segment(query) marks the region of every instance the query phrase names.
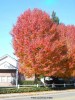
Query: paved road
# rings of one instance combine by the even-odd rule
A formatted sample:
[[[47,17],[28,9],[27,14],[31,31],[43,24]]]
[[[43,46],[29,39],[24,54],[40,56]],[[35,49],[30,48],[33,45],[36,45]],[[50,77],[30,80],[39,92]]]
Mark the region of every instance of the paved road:
[[[60,92],[54,93],[49,93],[45,94],[47,93],[41,94],[39,94],[37,95],[38,94],[34,95],[30,96],[31,95],[27,96],[23,96],[25,95],[14,97],[0,98],[0,100],[75,100],[75,91],[64,91]]]

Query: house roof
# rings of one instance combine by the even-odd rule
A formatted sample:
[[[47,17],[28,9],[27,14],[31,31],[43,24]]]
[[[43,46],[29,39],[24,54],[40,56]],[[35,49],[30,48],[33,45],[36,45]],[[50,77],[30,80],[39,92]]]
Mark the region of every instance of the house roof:
[[[0,69],[16,69],[16,67],[11,64],[7,62],[3,62],[5,63],[0,64]]]
[[[7,54],[5,55],[1,57],[0,56],[0,61],[8,57],[12,58],[14,60],[18,61],[18,60],[14,58]]]
[[[8,69],[13,69],[11,70],[16,69],[14,70],[18,69],[17,63],[18,61],[14,58],[10,57],[12,56],[6,55],[0,58],[0,69],[4,69],[3,70],[5,69],[10,70]]]

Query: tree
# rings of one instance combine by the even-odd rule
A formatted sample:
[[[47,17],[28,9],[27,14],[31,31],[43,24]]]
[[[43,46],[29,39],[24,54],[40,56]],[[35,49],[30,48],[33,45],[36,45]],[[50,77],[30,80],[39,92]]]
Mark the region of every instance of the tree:
[[[64,67],[63,68],[63,72],[62,75],[64,78],[68,78],[73,77],[75,76],[75,26],[73,25],[71,25],[65,26],[61,24],[62,25],[58,25],[58,31],[60,34],[60,38],[62,41],[64,45],[66,50],[65,49],[65,53],[64,60],[63,58],[60,62],[60,66]]]
[[[59,34],[57,32],[57,25],[54,23],[52,21],[48,14],[40,10],[36,9],[32,10],[34,11],[28,10],[21,15],[18,19],[17,23],[16,24],[13,28],[12,33],[13,41],[13,45],[15,52],[15,53],[19,59],[20,71],[22,73],[28,75],[26,76],[30,76],[34,74],[40,75],[44,75],[48,76],[55,75],[60,68],[57,64],[60,60],[60,55],[58,51],[59,49],[57,48],[59,48],[63,45],[62,42],[59,41]]]
[[[59,24],[59,18],[57,17],[55,12],[53,11],[51,16],[53,21],[58,24]]]
[[[75,26],[73,25],[67,25],[69,26],[65,26],[67,27],[66,38],[68,51],[67,55],[68,53],[68,58],[70,58],[69,65],[69,70],[71,77],[74,77],[75,75]]]
[[[57,24],[54,22],[52,20],[49,15],[45,12],[38,9],[30,10],[30,9],[26,11],[18,18],[16,25],[14,26],[11,35],[12,33],[13,42],[13,46],[15,51],[15,55],[19,58],[19,71],[24,74],[30,77],[31,76],[35,74],[37,75],[35,76],[39,76],[41,75],[45,76],[49,76],[66,77],[71,76],[71,74],[72,74],[70,70],[71,70],[70,63],[72,61],[71,56],[69,58],[69,47],[68,45],[69,43],[67,39],[67,33],[68,31],[66,26],[62,24]]]

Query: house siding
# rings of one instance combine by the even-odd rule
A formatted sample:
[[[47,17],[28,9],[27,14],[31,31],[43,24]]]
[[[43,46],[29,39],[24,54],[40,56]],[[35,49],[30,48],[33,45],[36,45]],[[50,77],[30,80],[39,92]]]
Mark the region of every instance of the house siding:
[[[0,86],[12,86],[16,84],[15,79],[16,79],[16,71],[14,70],[0,70]],[[14,81],[11,81],[11,78],[15,80]]]

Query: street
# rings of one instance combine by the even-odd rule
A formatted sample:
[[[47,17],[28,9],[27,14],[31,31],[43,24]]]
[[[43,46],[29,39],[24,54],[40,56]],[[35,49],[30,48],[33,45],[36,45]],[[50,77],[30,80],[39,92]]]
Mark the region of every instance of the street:
[[[75,100],[75,91],[61,91],[63,92],[50,93],[52,92],[48,93],[41,94],[31,95],[27,96],[23,95],[19,96],[21,95],[14,97],[5,97],[7,98],[3,97],[5,98],[0,98],[0,100]]]

